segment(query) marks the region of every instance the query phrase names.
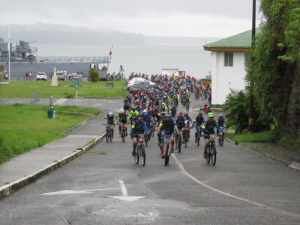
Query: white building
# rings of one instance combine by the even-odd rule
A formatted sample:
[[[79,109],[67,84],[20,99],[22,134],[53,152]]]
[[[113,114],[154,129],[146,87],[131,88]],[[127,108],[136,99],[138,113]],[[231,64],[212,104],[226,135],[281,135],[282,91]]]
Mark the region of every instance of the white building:
[[[251,30],[246,32],[214,42],[203,46],[205,51],[211,51],[212,59],[212,66],[211,70],[212,80],[212,108],[219,108],[223,105],[226,100],[226,96],[230,93],[230,89],[237,91],[245,89],[246,84],[245,80],[247,64],[246,63],[247,52],[250,51],[251,47],[252,32]],[[257,28],[255,33],[259,32],[259,28]]]

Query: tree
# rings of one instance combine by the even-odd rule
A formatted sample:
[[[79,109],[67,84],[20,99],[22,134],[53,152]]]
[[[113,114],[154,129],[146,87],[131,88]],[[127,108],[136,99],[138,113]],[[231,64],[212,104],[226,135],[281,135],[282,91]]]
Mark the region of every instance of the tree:
[[[255,41],[254,47],[251,52],[251,56],[254,60],[250,64],[249,68],[248,79],[252,79],[254,83],[254,94],[260,109],[259,119],[263,121],[269,118],[276,118],[278,123],[276,129],[281,135],[281,141],[289,140],[287,144],[291,144],[295,147],[300,147],[300,122],[299,118],[300,112],[300,57],[299,51],[300,47],[300,4],[299,0],[261,0],[261,10],[265,19],[261,26],[261,32],[258,36]]]
[[[95,68],[90,68],[88,74],[89,72],[89,80],[93,82],[97,82],[99,79],[99,71]]]

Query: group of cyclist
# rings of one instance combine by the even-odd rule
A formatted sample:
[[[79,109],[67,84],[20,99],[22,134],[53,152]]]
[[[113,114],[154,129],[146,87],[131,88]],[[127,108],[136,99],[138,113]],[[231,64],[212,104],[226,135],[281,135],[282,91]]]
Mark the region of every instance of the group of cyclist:
[[[126,135],[128,135],[127,128],[127,124],[131,124],[130,134],[133,144],[132,156],[136,156],[136,151],[137,141],[141,133],[147,135],[149,143],[152,131],[157,125],[157,134],[159,143],[163,140],[161,155],[164,159],[166,136],[170,137],[171,145],[171,153],[178,149],[177,136],[184,127],[187,131],[187,136],[190,137],[190,130],[195,127],[195,143],[197,143],[197,134],[199,131],[205,140],[204,149],[204,158],[206,158],[207,146],[209,141],[210,135],[215,133],[213,128],[217,129],[218,135],[222,136],[222,131],[220,127],[224,127],[228,126],[222,113],[216,121],[214,118],[214,113],[209,110],[208,113],[208,118],[206,121],[201,112],[193,120],[189,115],[188,111],[184,112],[178,112],[178,105],[180,100],[182,104],[187,102],[191,102],[190,94],[199,91],[197,87],[192,90],[191,86],[188,82],[171,79],[163,82],[157,82],[161,85],[159,89],[155,89],[151,88],[146,91],[135,91],[131,93],[131,96],[127,94],[122,108],[121,108],[116,116],[111,112],[104,116],[107,121],[107,126],[110,126],[112,131],[114,130],[114,124],[119,125],[119,131],[121,131],[121,127],[125,127]]]

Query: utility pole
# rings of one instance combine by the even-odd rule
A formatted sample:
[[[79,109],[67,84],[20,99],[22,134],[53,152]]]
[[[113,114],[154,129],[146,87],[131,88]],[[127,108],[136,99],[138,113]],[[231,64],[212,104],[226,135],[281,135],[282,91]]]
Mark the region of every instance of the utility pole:
[[[251,74],[251,72],[253,71],[250,71],[250,75],[251,75],[250,80],[250,96],[249,113],[249,117],[248,126],[249,124],[248,130],[248,134],[251,135],[252,135],[253,131],[254,117],[254,97],[253,93],[254,85],[253,78]],[[256,21],[256,0],[253,0],[253,6],[252,23],[252,50],[254,46],[255,37]],[[254,59],[252,57],[251,60],[253,64]]]

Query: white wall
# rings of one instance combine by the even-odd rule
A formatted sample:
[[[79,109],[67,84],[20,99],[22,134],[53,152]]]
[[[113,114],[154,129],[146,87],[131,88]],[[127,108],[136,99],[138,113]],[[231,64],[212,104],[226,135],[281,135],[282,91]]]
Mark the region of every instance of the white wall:
[[[224,58],[225,56],[224,52],[212,52],[212,105],[222,105],[226,101],[226,97],[230,92],[230,88],[234,90],[243,90],[246,84],[244,79],[246,75],[245,66],[245,52],[233,52],[233,67],[224,67]]]

